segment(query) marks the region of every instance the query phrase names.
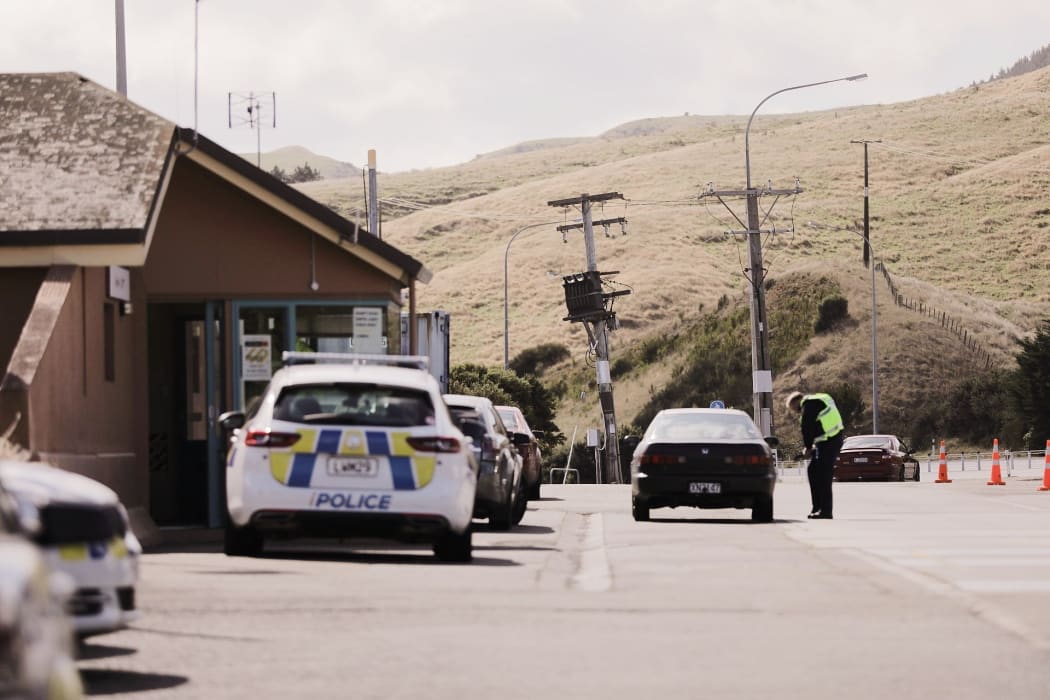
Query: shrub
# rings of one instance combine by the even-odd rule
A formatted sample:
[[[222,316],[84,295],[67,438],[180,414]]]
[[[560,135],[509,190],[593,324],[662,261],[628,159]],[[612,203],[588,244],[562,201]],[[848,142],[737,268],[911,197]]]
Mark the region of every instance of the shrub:
[[[509,366],[518,376],[533,375],[542,375],[546,369],[570,357],[570,352],[565,345],[553,343],[546,343],[524,350],[509,361]]]
[[[818,317],[814,325],[814,332],[821,333],[830,330],[839,322],[848,318],[848,300],[841,296],[832,296],[822,300],[818,309]]]

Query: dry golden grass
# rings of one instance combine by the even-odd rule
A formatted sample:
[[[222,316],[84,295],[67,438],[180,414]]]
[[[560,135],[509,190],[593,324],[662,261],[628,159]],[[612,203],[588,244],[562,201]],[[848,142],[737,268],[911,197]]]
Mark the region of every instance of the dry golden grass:
[[[1016,348],[1014,340],[1050,314],[1050,102],[1050,68],[1017,77],[909,102],[788,115],[756,115],[750,134],[752,181],[787,189],[798,175],[805,193],[777,201],[766,224],[788,232],[767,239],[764,260],[770,278],[809,268],[834,273],[847,291],[855,327],[840,338],[817,338],[795,371],[870,378],[870,276],[860,262],[860,238],[852,233],[807,227],[810,220],[830,227],[859,226],[863,209],[863,150],[854,139],[883,139],[869,147],[871,234],[876,253],[894,274],[901,292],[956,316],[1000,362],[1007,363]],[[423,211],[384,209],[383,238],[426,263],[435,273],[432,283],[419,289],[419,308],[447,309],[452,315],[452,362],[503,363],[503,268],[507,242],[523,226],[551,221],[519,235],[509,252],[510,355],[543,342],[563,342],[581,363],[586,341],[580,326],[565,322],[561,275],[585,269],[584,245],[577,231],[564,244],[554,225],[576,220],[580,213],[551,209],[546,202],[585,193],[620,192],[627,198],[595,209],[595,218],[627,216],[630,235],[607,238],[595,231],[599,270],[619,270],[615,280],[634,291],[615,305],[626,326],[613,336],[612,353],[646,336],[665,331],[726,295],[736,298],[745,294],[746,244],[722,233],[743,228],[716,199],[696,197],[709,181],[720,190],[743,188],[745,116],[685,117],[639,120],[590,139],[560,139],[510,148],[455,167],[380,176],[381,196],[432,204]],[[932,320],[893,306],[880,276],[879,353],[888,401],[908,400],[928,382],[944,380],[967,355],[958,339]],[[361,205],[359,180],[312,182],[301,189],[345,213]],[[627,420],[651,385],[664,380],[655,373],[633,386],[617,386],[617,402]],[[740,219],[744,218],[742,200],[726,201]]]

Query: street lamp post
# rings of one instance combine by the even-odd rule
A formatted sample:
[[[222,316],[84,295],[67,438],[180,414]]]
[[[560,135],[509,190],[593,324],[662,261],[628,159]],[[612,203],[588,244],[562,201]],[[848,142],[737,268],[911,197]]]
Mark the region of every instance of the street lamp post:
[[[826,226],[812,222],[808,222],[809,227],[828,230],[846,231],[859,236],[870,251],[871,301],[871,346],[872,358],[871,362],[872,370],[872,434],[878,434],[879,391],[878,384],[877,317],[876,278],[875,272],[877,253],[871,245],[868,236],[851,228]]]
[[[527,225],[516,230],[509,240],[505,248],[504,265],[504,369],[509,369],[509,312],[508,287],[509,267],[508,263],[510,246],[519,235],[528,230],[542,226],[555,225],[560,222],[544,222]]]
[[[772,377],[768,339],[760,226],[758,206],[758,191],[752,188],[750,168],[749,134],[752,122],[757,112],[766,101],[784,92],[843,81],[856,81],[867,77],[867,73],[788,87],[773,92],[760,101],[750,115],[745,132],[746,196],[750,275],[752,290],[750,297],[752,359],[754,404],[754,419],[764,435],[770,435],[772,430]]]

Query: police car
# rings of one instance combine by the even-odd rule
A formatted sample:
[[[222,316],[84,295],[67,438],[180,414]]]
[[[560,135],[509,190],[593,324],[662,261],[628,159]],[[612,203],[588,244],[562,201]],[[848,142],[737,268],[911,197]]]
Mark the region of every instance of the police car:
[[[38,462],[2,461],[0,465],[0,481],[15,500],[23,527],[41,548],[52,570],[64,572],[74,581],[75,589],[67,604],[75,633],[81,638],[122,629],[139,617],[135,596],[142,546],[130,527],[126,510],[112,489],[91,478]]]
[[[232,432],[226,467],[228,523],[225,532],[225,552],[233,557],[261,555],[265,539],[282,537],[377,538],[432,545],[435,555],[443,561],[469,561],[472,556],[471,523],[478,467],[466,439],[453,423],[436,380],[426,371],[426,357],[284,352],[284,367],[274,374],[254,412],[228,412],[219,417],[220,426]]]

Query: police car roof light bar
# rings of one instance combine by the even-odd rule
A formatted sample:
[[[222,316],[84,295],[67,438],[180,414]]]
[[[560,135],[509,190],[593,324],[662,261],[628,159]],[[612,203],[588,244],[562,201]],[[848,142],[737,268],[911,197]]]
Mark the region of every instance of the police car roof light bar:
[[[429,358],[425,356],[342,353],[330,352],[283,351],[282,356],[283,365],[304,364],[347,364],[351,365],[366,364],[377,364],[421,369],[425,371],[429,369]]]

